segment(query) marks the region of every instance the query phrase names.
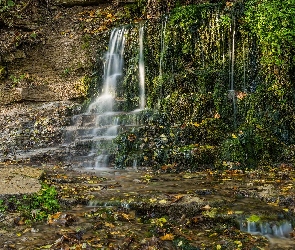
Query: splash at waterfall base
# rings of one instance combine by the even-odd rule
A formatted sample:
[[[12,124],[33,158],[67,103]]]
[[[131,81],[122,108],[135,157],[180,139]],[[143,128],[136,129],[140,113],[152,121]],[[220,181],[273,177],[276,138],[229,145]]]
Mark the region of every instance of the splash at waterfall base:
[[[64,166],[42,166],[44,174],[43,181],[56,188],[61,206],[61,212],[50,215],[46,222],[38,222],[30,221],[26,215],[16,211],[11,199],[7,199],[0,207],[0,218],[1,232],[0,246],[4,249],[14,246],[15,249],[59,249],[63,248],[110,249],[144,249],[148,248],[159,249],[258,249],[289,250],[294,249],[295,244],[293,228],[289,225],[294,225],[294,219],[293,212],[295,207],[293,180],[295,176],[295,171],[287,166],[282,166],[279,172],[274,169],[270,169],[251,171],[207,171],[192,173],[186,172],[175,174],[120,170],[113,172],[101,172],[97,175],[74,171]],[[259,230],[266,224],[267,230]],[[9,210],[2,209],[9,204]]]

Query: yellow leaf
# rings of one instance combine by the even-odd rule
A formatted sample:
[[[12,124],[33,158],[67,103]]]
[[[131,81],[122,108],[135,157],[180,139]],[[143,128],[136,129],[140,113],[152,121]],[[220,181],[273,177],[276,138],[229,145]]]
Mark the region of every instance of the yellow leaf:
[[[220,118],[220,114],[218,113],[217,112],[214,116],[214,118],[219,119]]]
[[[211,208],[209,204],[205,205],[203,208],[202,206],[202,210],[210,210]]]
[[[172,234],[165,234],[165,235],[160,237],[161,240],[166,241],[172,241],[174,239],[174,235]]]
[[[152,198],[149,199],[150,203],[155,203],[157,200],[158,199]]]
[[[221,245],[217,245],[216,248],[218,250],[222,249],[221,248]]]
[[[200,124],[196,122],[192,124],[196,127],[199,127],[200,125]]]
[[[92,9],[89,13],[90,18],[91,17],[95,17],[96,12],[93,10]]]
[[[235,241],[233,242],[239,246],[237,247],[242,247],[242,242],[240,241]]]
[[[213,234],[209,235],[209,237],[215,237],[219,234],[215,233],[211,233]]]
[[[107,227],[114,228],[115,226],[111,223],[105,222],[105,226]]]
[[[173,202],[177,202],[185,196],[183,195],[175,195],[172,201]]]
[[[159,203],[162,204],[166,204],[167,202],[167,201],[163,199],[164,200],[160,200]]]
[[[51,245],[44,245],[46,246],[42,246],[41,249],[49,249],[53,246]]]

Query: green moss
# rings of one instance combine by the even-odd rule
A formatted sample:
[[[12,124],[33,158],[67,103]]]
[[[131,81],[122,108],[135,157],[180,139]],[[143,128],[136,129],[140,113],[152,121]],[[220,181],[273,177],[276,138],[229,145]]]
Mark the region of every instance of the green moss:
[[[119,151],[116,156],[117,166],[121,167],[132,165],[134,161],[143,166],[168,167],[178,169],[196,169],[203,165],[221,166],[224,161],[227,165],[239,168],[254,168],[260,165],[282,162],[294,162],[293,146],[295,142],[294,109],[295,105],[294,90],[294,45],[291,40],[293,20],[290,15],[294,14],[290,1],[276,2],[272,0],[262,1],[253,1],[213,4],[185,5],[182,1],[178,1],[177,8],[172,8],[169,16],[164,16],[159,22],[147,23],[145,34],[146,91],[148,108],[158,111],[151,114],[144,128],[136,129],[130,133],[121,134],[118,138]],[[133,73],[136,67],[126,66],[126,78],[122,88],[129,93],[123,97],[128,103],[125,110],[133,109],[138,101],[137,76]],[[126,61],[129,66],[137,62],[135,37],[130,35],[131,40],[126,43],[133,45],[132,51],[126,52]],[[292,21],[287,24],[283,21],[287,19]],[[273,27],[267,29],[269,22]],[[162,141],[162,135],[167,139]]]
[[[88,93],[90,87],[91,79],[87,76],[83,76],[79,81],[79,82],[74,85],[76,86],[74,86],[76,90],[81,96],[85,97],[89,94]]]
[[[247,218],[247,221],[252,222],[257,222],[261,220],[261,218],[257,215],[254,214],[250,216]]]

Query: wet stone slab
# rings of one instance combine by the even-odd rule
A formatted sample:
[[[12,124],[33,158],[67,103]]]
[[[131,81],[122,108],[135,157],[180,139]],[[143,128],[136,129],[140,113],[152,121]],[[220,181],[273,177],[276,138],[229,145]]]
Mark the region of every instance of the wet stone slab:
[[[8,196],[13,195],[30,194],[38,192],[42,188],[39,180],[43,174],[42,170],[36,168],[24,166],[10,166],[8,167],[0,165],[0,197]]]

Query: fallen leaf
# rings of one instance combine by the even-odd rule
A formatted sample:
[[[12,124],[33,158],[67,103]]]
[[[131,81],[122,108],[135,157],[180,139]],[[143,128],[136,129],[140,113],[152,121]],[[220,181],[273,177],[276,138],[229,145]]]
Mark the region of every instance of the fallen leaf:
[[[160,200],[159,203],[162,204],[166,204],[167,202],[167,201],[163,199],[164,200]]]
[[[160,237],[161,240],[166,241],[172,241],[174,239],[174,235],[172,234],[165,234],[165,235]]]
[[[111,223],[105,222],[105,226],[107,227],[114,228],[115,226]]]
[[[209,204],[205,205],[203,208],[202,206],[202,210],[210,210],[211,208]]]

